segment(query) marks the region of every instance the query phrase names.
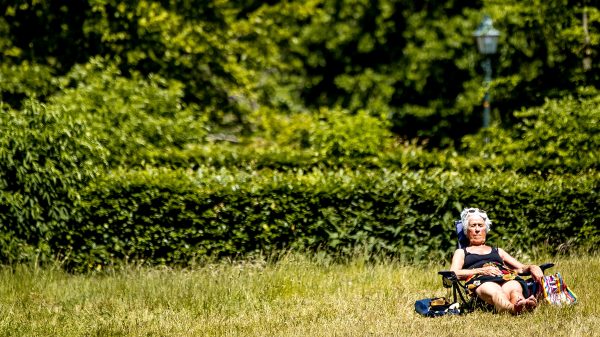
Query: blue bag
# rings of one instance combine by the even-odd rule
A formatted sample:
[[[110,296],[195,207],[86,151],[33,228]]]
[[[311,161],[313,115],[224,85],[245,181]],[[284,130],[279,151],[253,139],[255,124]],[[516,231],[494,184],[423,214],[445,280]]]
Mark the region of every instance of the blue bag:
[[[428,317],[436,317],[446,315],[456,315],[460,314],[460,310],[457,303],[450,303],[446,298],[442,297],[438,297],[434,298],[428,298],[415,301],[415,311],[423,316]]]

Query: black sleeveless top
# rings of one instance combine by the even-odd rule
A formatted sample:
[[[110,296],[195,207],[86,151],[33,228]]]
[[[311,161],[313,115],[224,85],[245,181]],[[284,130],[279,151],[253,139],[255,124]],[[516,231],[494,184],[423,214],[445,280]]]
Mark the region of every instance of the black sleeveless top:
[[[487,254],[476,254],[470,253],[464,248],[465,255],[463,269],[471,269],[478,268],[482,267],[485,263],[492,262],[497,262],[501,264],[504,263],[502,259],[499,254],[498,249],[493,246],[491,252]]]

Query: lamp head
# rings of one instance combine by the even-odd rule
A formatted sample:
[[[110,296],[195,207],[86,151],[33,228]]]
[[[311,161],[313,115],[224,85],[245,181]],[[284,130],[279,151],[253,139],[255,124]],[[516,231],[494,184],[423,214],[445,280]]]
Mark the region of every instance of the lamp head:
[[[478,49],[480,53],[486,55],[495,54],[497,50],[498,40],[500,32],[493,27],[492,19],[487,14],[479,25],[477,29],[473,34],[476,40]]]

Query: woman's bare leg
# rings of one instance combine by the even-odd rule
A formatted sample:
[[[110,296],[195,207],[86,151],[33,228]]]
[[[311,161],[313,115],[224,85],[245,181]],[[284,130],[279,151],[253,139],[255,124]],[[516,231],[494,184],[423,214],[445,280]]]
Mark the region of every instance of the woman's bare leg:
[[[494,305],[494,306],[498,312],[505,312],[516,313],[515,308],[519,311],[522,310],[523,303],[520,302],[516,305],[511,302],[509,295],[503,289],[499,284],[492,282],[486,282],[479,286],[476,290],[477,295],[488,304]]]
[[[537,307],[537,301],[533,295],[526,299],[523,294],[523,290],[521,284],[514,280],[512,280],[505,283],[501,286],[504,292],[508,295],[510,300],[512,304],[518,307],[517,303],[521,304],[521,301],[523,301],[524,307],[525,310],[530,311]]]
[[[512,281],[508,281],[501,286],[502,290],[508,295],[510,301],[513,305],[519,301],[520,300],[524,299],[523,291],[521,286],[519,282],[514,280],[510,280]]]

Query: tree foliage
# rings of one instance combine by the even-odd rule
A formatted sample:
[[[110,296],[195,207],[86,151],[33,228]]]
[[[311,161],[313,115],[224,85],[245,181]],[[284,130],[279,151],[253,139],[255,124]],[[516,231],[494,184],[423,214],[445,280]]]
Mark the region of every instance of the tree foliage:
[[[526,173],[539,172],[547,173],[552,172],[562,173],[567,172],[583,172],[587,170],[597,170],[600,159],[597,151],[600,147],[600,97],[594,91],[593,97],[585,99],[577,99],[571,96],[556,100],[547,100],[543,106],[527,109],[523,109],[514,113],[514,118],[519,122],[509,130],[498,128],[492,128],[478,135],[465,137],[465,146],[468,150],[470,155],[481,158],[488,162],[490,166],[509,168]]]
[[[65,257],[85,269],[110,260],[133,257],[159,263],[178,262],[204,254],[227,255],[291,247],[349,252],[356,245],[365,245],[369,252],[422,255],[429,247],[437,254],[451,241],[444,225],[463,204],[491,209],[510,227],[499,230],[503,238],[522,230],[529,234],[517,242],[528,245],[540,242],[546,230],[554,236],[547,244],[595,245],[598,226],[597,203],[600,96],[600,65],[596,62],[600,40],[600,4],[597,0],[515,1],[285,0],[254,1],[144,0],[8,1],[0,3],[0,240],[0,261],[19,261]],[[491,58],[495,75],[490,85],[493,126],[481,130],[481,104],[486,90],[472,34],[485,13],[491,15],[501,33],[498,53]]]
[[[183,148],[186,144],[202,142],[207,132],[206,128],[207,112],[202,110],[195,104],[185,104],[182,85],[177,81],[164,79],[156,75],[145,77],[136,72],[132,72],[129,77],[122,76],[115,63],[98,58],[94,58],[84,66],[76,66],[65,76],[58,81],[60,92],[50,98],[48,105],[61,110],[63,114],[84,121],[94,132],[94,136],[110,153],[109,160],[112,166],[138,163],[143,160],[143,154],[147,151],[166,148]]]
[[[315,111],[322,107],[345,109],[353,113],[362,110],[391,121],[391,130],[402,137],[427,139],[431,146],[450,145],[472,131],[466,131],[467,125],[480,125],[480,104],[483,94],[479,57],[471,35],[484,13],[490,14],[501,33],[499,52],[494,58],[494,80],[492,84],[494,119],[506,126],[515,124],[511,111],[543,104],[545,97],[558,97],[581,86],[598,87],[600,65],[592,61],[590,69],[584,70],[582,62],[587,55],[594,61],[600,41],[600,14],[596,0],[537,1],[424,1],[416,3],[394,0],[369,1],[355,0],[269,1],[265,2],[112,0],[102,1],[80,1],[68,5],[41,1],[5,1],[0,7],[0,44],[4,56],[2,70],[16,85],[3,85],[2,99],[13,104],[30,94],[46,97],[57,89],[47,81],[48,76],[65,74],[76,64],[83,64],[98,56],[115,61],[124,77],[136,73],[176,80],[183,84],[184,102],[198,104],[211,113],[211,119],[231,132],[249,132],[248,117],[258,106],[267,106],[282,112]],[[33,83],[14,71],[14,67],[28,67],[40,74]],[[582,25],[584,13],[587,18],[587,26]]]

